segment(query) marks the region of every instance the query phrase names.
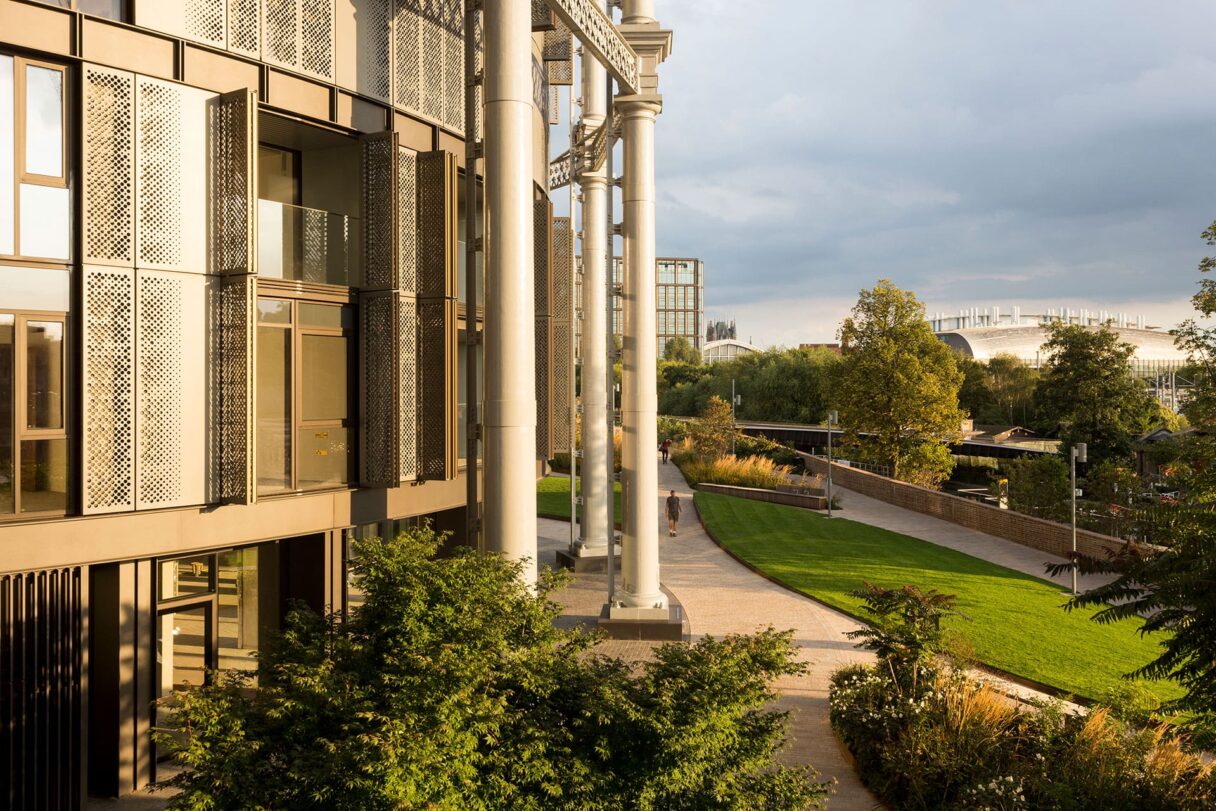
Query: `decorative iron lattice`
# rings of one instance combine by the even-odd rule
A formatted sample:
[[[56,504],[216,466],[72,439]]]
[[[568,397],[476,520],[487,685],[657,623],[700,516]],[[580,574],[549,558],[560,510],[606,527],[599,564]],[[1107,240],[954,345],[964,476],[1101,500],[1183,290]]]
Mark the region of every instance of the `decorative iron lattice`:
[[[136,126],[136,214],[137,266],[175,269],[181,266],[182,221],[182,164],[180,123],[182,108],[182,95],[179,89],[166,82],[139,77],[137,81]]]
[[[185,0],[184,17],[184,32],[186,37],[221,48],[225,47],[225,0]]]
[[[298,0],[262,0],[263,59],[287,67],[294,68],[300,65],[298,31]]]
[[[572,86],[574,81],[573,63],[570,61],[549,61],[545,63],[547,75],[547,81],[550,86]]]
[[[228,49],[255,58],[260,57],[261,27],[260,0],[229,0],[228,9]]]
[[[399,348],[397,307],[399,298],[393,291],[362,294],[360,298],[361,330],[361,368],[363,412],[361,436],[364,485],[376,487],[394,487],[401,478],[398,468],[399,442],[395,434],[399,428],[398,408],[400,403],[397,359]]]
[[[154,275],[141,272],[137,279],[136,401],[137,405],[137,510],[181,503],[182,493],[181,455],[183,422],[181,398],[183,289],[181,280],[164,275]]]
[[[419,477],[428,480],[444,480],[455,477],[455,453],[454,410],[451,406],[451,385],[455,376],[455,321],[452,303],[447,300],[418,301],[419,344],[418,348],[419,408]]]
[[[639,58],[607,15],[590,0],[546,0],[547,4],[557,17],[579,40],[586,49],[600,61],[619,83],[623,93],[636,94],[641,92]]]
[[[456,171],[455,156],[442,150],[418,154],[417,217],[418,247],[418,294],[430,298],[455,297],[456,277]]]
[[[553,232],[551,228],[552,218],[552,203],[547,199],[534,201],[534,230],[533,237],[534,259],[534,312],[537,317],[548,317],[551,313],[550,296],[552,281],[553,264],[552,260]]]
[[[225,278],[219,290],[219,374],[220,400],[218,417],[220,440],[219,470],[217,475],[218,497],[225,502],[252,503],[255,497],[255,459],[253,443],[254,412],[254,354],[256,299],[256,276],[246,275]]]
[[[84,672],[87,662],[85,619],[88,605],[83,567],[66,567],[47,570],[0,575],[0,719],[4,719],[4,734],[0,736],[0,783],[7,808],[73,809],[85,807],[85,729]]]
[[[549,401],[552,430],[553,451],[569,450],[573,439],[570,428],[570,414],[573,404],[573,355],[572,342],[574,289],[574,235],[570,217],[552,219],[552,281],[550,306],[553,319],[551,331],[552,383],[552,395]]]
[[[254,202],[253,163],[257,140],[256,123],[257,99],[252,91],[242,89],[225,94],[208,103],[207,112],[209,136],[208,141],[210,178],[208,200],[210,208],[209,229],[211,273],[255,273],[254,235],[256,210]]]
[[[99,69],[90,65],[85,67],[83,98],[83,242],[85,263],[134,265],[134,77],[130,74]]]
[[[542,54],[545,61],[571,61],[573,57],[572,34],[565,24],[559,22],[555,29],[544,32],[544,41]]]
[[[363,0],[357,13],[367,21],[359,30],[367,32],[360,39],[360,47],[356,50],[359,65],[358,88],[360,92],[390,103],[392,102],[392,43],[391,28],[394,4],[393,0]]]
[[[445,72],[445,41],[443,0],[420,0],[421,58],[420,70],[422,81],[421,113],[444,124],[445,106],[444,102]]]
[[[396,105],[421,112],[421,50],[420,43],[421,31],[420,0],[396,0],[394,12],[393,42],[394,86],[394,101]]]
[[[133,270],[90,268],[84,271],[83,399],[83,513],[88,514],[129,510],[134,507],[135,429],[134,354],[135,303]]]
[[[554,450],[551,420],[551,410],[549,406],[553,391],[553,368],[550,356],[552,338],[551,334],[553,322],[549,316],[536,316],[535,321],[535,394],[537,406],[536,417],[536,454],[539,459],[549,459],[553,457]]]
[[[545,0],[531,0],[531,27],[534,32],[552,30],[554,26],[553,16]]]
[[[442,0],[443,6],[444,64],[444,112],[443,123],[450,129],[457,132],[463,132],[465,128],[465,90],[463,17],[461,0]]]
[[[403,147],[397,147],[397,245],[398,273],[396,286],[400,289],[412,293],[418,288],[418,162],[416,153]]]
[[[301,59],[300,68],[305,72],[327,79],[332,79],[334,71],[334,31],[335,25],[333,0],[300,0],[299,11],[299,30]]]
[[[399,301],[398,311],[398,385],[397,392],[400,402],[398,413],[399,471],[402,480],[412,480],[418,478],[420,472],[419,459],[419,405],[421,398],[418,369],[418,348],[419,336],[417,303],[412,297],[402,296]]]
[[[397,138],[396,133],[380,133],[362,138],[361,147],[364,234],[363,238],[364,286],[369,289],[391,289],[396,287],[397,251],[394,220],[395,187],[397,183],[395,158]]]

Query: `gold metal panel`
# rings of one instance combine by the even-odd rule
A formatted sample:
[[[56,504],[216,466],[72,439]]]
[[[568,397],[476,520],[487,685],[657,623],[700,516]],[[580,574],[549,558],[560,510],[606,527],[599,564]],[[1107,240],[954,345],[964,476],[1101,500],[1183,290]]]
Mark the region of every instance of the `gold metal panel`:
[[[134,114],[134,75],[87,64],[83,66],[83,246],[85,263],[134,266]]]
[[[455,154],[441,150],[419,154],[417,163],[418,177],[417,195],[418,209],[418,293],[420,297],[435,298],[455,298],[457,291],[457,276],[459,264],[457,246],[457,203],[457,163]]]
[[[184,48],[184,80],[187,84],[220,93],[241,89],[257,90],[260,74],[257,66],[245,61],[187,44]]]
[[[386,132],[362,137],[361,144],[363,210],[363,261],[364,265],[363,286],[367,289],[380,290],[395,289],[398,284],[398,244],[396,228],[397,211],[398,164],[395,158],[398,149],[396,133]]]
[[[398,378],[398,356],[400,349],[398,331],[398,314],[399,298],[395,291],[361,292],[359,302],[360,324],[359,355],[360,359],[361,469],[360,479],[363,485],[373,487],[392,487],[400,481],[398,431],[401,425],[398,416],[401,382]]]
[[[457,322],[455,301],[448,298],[418,301],[418,334],[419,478],[428,480],[451,479],[457,475],[456,379],[457,369]]]
[[[46,6],[10,0],[0,0],[0,26],[5,43],[54,54],[67,55],[73,53],[73,14]]]
[[[81,18],[82,55],[85,60],[163,79],[173,79],[176,62],[175,54],[176,45],[173,39],[107,22],[96,18],[85,16]]]
[[[574,399],[573,339],[574,301],[574,234],[570,218],[562,217],[552,219],[552,283],[550,297],[552,323],[550,356],[552,360],[552,394],[549,401],[554,451],[569,450],[573,443],[570,415]]]
[[[236,90],[212,100],[207,105],[209,168],[211,175],[209,183],[209,272],[223,274],[256,274],[256,190],[257,122],[257,94],[250,90]]]

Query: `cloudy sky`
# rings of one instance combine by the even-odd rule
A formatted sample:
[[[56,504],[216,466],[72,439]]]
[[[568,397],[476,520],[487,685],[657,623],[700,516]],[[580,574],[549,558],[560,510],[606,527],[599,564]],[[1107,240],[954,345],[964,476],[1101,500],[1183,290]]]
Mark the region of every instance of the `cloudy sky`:
[[[1052,0],[660,0],[659,16],[675,33],[673,55],[660,71],[665,108],[658,125],[659,255],[696,255],[707,261],[707,314],[739,320],[740,337],[765,345],[830,340],[861,288],[884,276],[917,293],[931,313],[960,307],[1021,304],[1024,310],[1061,305],[1142,313],[1167,328],[1187,314],[1204,246],[1198,235],[1216,216],[1216,77],[1216,4],[1199,0]]]

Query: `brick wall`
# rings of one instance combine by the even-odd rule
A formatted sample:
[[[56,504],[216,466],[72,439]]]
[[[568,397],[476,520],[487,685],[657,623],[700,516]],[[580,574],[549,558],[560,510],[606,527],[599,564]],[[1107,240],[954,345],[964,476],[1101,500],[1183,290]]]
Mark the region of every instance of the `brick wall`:
[[[826,510],[826,498],[823,496],[754,488],[749,488],[702,482],[695,489],[705,492],[714,493],[809,509]]]
[[[890,504],[928,515],[1029,547],[1063,557],[1071,550],[1071,527],[972,500],[909,484],[834,463],[832,475],[834,484]],[[1121,548],[1123,543],[1120,539],[1085,530],[1077,529],[1077,547],[1079,552],[1098,558],[1105,558],[1107,552]],[[802,454],[809,468],[818,474],[827,474],[827,460]],[[844,517],[848,517],[848,499],[842,499],[841,511]]]

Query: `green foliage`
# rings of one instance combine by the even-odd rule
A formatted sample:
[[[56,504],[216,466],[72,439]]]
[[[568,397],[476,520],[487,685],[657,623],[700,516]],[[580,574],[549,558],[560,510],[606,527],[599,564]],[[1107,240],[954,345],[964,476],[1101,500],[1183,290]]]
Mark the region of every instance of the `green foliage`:
[[[1003,465],[1003,470],[1008,480],[1009,507],[1021,512],[1050,520],[1067,520],[1070,507],[1070,469],[1068,464],[1057,455],[1035,454],[1007,461]]]
[[[1096,502],[1100,505],[1122,509],[1132,506],[1139,494],[1145,489],[1135,471],[1125,464],[1120,464],[1112,459],[1090,465],[1081,485],[1084,499],[1088,502]]]
[[[1078,442],[1087,442],[1089,457],[1094,463],[1109,459],[1124,459],[1131,456],[1133,438],[1147,430],[1157,409],[1144,383],[1133,375],[1129,363],[1135,347],[1120,340],[1117,333],[1107,325],[1097,329],[1057,322],[1048,326],[1048,339],[1043,348],[1048,357],[1035,394],[1039,428],[1060,437],[1062,454]]]
[[[857,761],[863,779],[894,807],[912,809],[1112,809],[1120,811],[1211,808],[1216,801],[1216,773],[1201,755],[1187,751],[1187,739],[1172,728],[1155,724],[1143,726],[1119,720],[1103,707],[1081,715],[1067,712],[1058,701],[1023,706],[960,671],[943,672],[917,692],[908,692],[882,667],[854,666],[837,671],[832,677],[829,697],[831,722]]]
[[[702,363],[701,353],[692,345],[686,337],[676,336],[666,341],[662,360],[696,366]]]
[[[563,476],[549,476],[537,482],[537,515],[567,522],[570,518],[569,479]],[[621,483],[617,481],[613,483],[614,513],[614,521],[619,526],[622,518],[621,507]],[[581,494],[581,476],[576,481],[576,494]],[[581,515],[581,506],[576,506],[576,521]]]
[[[958,392],[963,379],[951,350],[935,337],[924,317],[924,307],[913,294],[900,289],[887,280],[882,280],[871,290],[862,290],[857,304],[840,329],[843,358],[835,373],[833,399],[839,408],[846,444],[863,449],[867,457],[890,468],[893,477],[933,486],[948,477],[953,464],[948,454],[932,450],[961,440],[963,413],[959,408]]]
[[[690,423],[687,434],[691,442],[691,449],[698,456],[704,459],[716,459],[729,453],[734,433],[734,420],[730,404],[716,396],[712,396],[700,417]]]
[[[1025,364],[1020,359],[1008,354],[997,354],[986,363],[986,385],[996,407],[995,411],[984,413],[980,422],[1013,425],[1017,424],[1026,425],[1030,420],[1034,394],[1039,378],[1039,373]]]
[[[839,356],[827,350],[774,349],[745,354],[733,360],[698,366],[661,363],[659,370],[659,413],[681,416],[695,416],[704,410],[711,395],[729,401],[732,379],[743,400],[738,411],[739,419],[813,424],[821,422],[827,414],[827,388],[830,371],[839,361]]]
[[[736,455],[740,457],[757,456],[762,456],[777,464],[789,466],[793,469],[802,467],[803,459],[797,452],[762,435],[757,437],[743,434],[739,434],[736,438]]]
[[[674,443],[681,443],[687,434],[688,428],[688,422],[668,416],[660,415],[657,420],[657,436],[660,443],[669,439]]]
[[[988,385],[987,368],[986,364],[960,352],[955,352],[955,362],[963,377],[958,394],[959,407],[977,424],[983,424],[988,421],[984,418],[990,415],[996,407],[995,399]]]
[[[866,582],[863,589],[853,591],[850,595],[863,600],[863,607],[873,624],[845,634],[850,638],[863,640],[857,645],[875,653],[881,663],[887,666],[895,683],[917,691],[921,669],[931,665],[934,655],[942,649],[941,619],[953,613],[956,596],[941,593],[934,590],[923,591],[915,585],[906,585],[896,588],[884,588]]]
[[[707,459],[694,454],[681,454],[674,460],[689,483],[694,486],[703,482],[742,487],[772,489],[789,484],[790,467],[777,464],[762,456],[739,458],[727,455],[712,459]]]
[[[1089,590],[1069,601],[1067,609],[1094,608],[1093,621],[1106,624],[1131,617],[1145,617],[1142,633],[1163,632],[1160,653],[1154,660],[1131,672],[1134,676],[1175,681],[1186,694],[1165,704],[1167,711],[1187,711],[1211,724],[1216,717],[1216,616],[1216,515],[1210,509],[1177,506],[1157,507],[1150,511],[1155,543],[1165,548],[1153,549],[1128,542],[1118,555],[1105,560],[1079,555],[1077,561],[1081,573],[1114,576],[1109,583]],[[1055,572],[1067,571],[1069,563],[1052,567]]]
[[[1191,373],[1195,386],[1182,410],[1193,425],[1210,430],[1216,428],[1216,327],[1202,325],[1194,319],[1186,319],[1174,331],[1176,345],[1188,353],[1192,367]],[[1209,319],[1216,314],[1216,278],[1206,276],[1199,281],[1199,290],[1192,298],[1192,303],[1199,316]],[[1201,274],[1209,274],[1216,266],[1216,257],[1206,257],[1200,261],[1199,270]],[[1201,235],[1208,246],[1216,246],[1216,221]]]
[[[437,559],[438,537],[428,528],[389,541],[360,542],[355,572],[367,600],[350,618],[322,617],[301,607],[291,614],[283,637],[261,651],[255,691],[246,676],[232,674],[178,697],[171,723],[182,737],[159,736],[188,769],[170,782],[181,791],[169,804],[182,809],[312,808],[341,809],[720,809],[817,807],[826,790],[810,769],[778,766],[773,759],[785,743],[786,714],[768,709],[773,679],[802,671],[787,631],[663,646],[638,673],[621,660],[595,655],[592,637],[552,625],[559,609],[549,598],[561,580],[545,570],[534,594],[519,580],[521,564],[471,552]]]

